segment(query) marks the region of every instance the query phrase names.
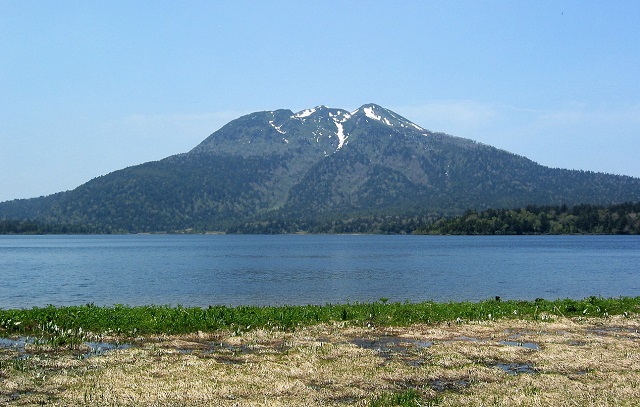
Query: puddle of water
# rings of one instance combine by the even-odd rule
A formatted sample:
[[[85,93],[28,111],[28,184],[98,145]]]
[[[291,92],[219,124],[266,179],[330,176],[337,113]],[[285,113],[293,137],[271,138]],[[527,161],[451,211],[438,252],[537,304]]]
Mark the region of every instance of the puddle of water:
[[[522,347],[533,350],[540,350],[541,348],[538,344],[530,342],[509,341],[499,341],[500,344],[508,346],[513,346]]]
[[[408,365],[414,367],[420,367],[424,365],[425,364],[425,360],[421,359],[413,359],[409,360],[405,360],[404,362]]]
[[[412,343],[417,347],[420,349],[425,349],[430,347],[434,344],[433,343],[432,341],[416,341]]]
[[[27,337],[21,337],[17,339],[4,338],[0,338],[0,348],[11,349],[17,350],[21,354],[26,352],[25,350],[25,346],[28,341]]]
[[[119,349],[126,349],[132,347],[132,345],[127,343],[123,343],[93,342],[89,341],[84,343],[89,349],[89,351],[79,356],[85,358],[102,355],[109,351]],[[34,338],[24,337],[12,338],[0,338],[0,348],[13,349],[19,353],[18,359],[22,359],[28,357],[28,353],[26,349],[26,345],[35,343]]]
[[[351,340],[350,343],[354,344],[361,348],[376,351],[387,361],[391,360],[395,355],[399,356],[408,366],[419,367],[424,364],[424,360],[420,359],[404,359],[408,356],[411,349],[426,349],[433,345],[433,342],[429,341],[410,339],[392,336],[385,336],[374,339],[356,338]]]
[[[592,333],[596,335],[603,336],[609,336],[619,334],[633,334],[637,335],[639,332],[638,328],[634,327],[625,327],[614,326],[610,327],[604,327],[592,328],[586,329],[587,332]]]
[[[458,391],[465,388],[469,386],[469,382],[465,380],[435,380],[430,383],[430,385],[435,391],[439,392],[450,391],[448,390]]]
[[[360,338],[353,339],[349,342],[359,347],[365,349],[374,350],[384,354],[395,353],[407,354],[410,348],[425,349],[433,345],[433,342],[420,340],[410,339],[393,336],[385,336],[374,339]]]
[[[88,358],[94,356],[98,356],[103,355],[108,352],[113,350],[126,349],[130,349],[133,345],[126,343],[119,343],[95,342],[84,342],[84,344],[90,348],[90,351],[82,355],[83,358]]]
[[[535,369],[530,365],[528,364],[508,363],[496,363],[488,365],[490,366],[497,367],[501,369],[505,372],[511,375],[524,374],[533,374],[537,373]]]
[[[10,394],[9,396],[12,401],[16,401],[20,399],[23,396],[28,396],[34,394],[36,394],[32,391],[17,391],[15,392]]]

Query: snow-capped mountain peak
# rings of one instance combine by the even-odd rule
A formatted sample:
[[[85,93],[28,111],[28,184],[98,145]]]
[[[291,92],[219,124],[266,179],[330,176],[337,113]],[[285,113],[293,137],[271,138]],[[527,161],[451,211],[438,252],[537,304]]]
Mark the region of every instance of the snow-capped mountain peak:
[[[338,151],[346,145],[350,136],[350,132],[360,127],[361,124],[367,123],[387,126],[395,131],[409,131],[427,135],[426,130],[394,112],[376,104],[366,104],[351,112],[343,109],[329,107],[322,105],[300,111],[289,116],[291,123],[296,123],[295,126],[304,126],[312,136],[312,141],[319,143],[323,140],[338,140],[331,143],[333,151]],[[281,133],[285,130],[271,123],[274,129]]]
[[[369,107],[364,107],[363,110],[366,116],[372,119],[384,122],[386,124],[391,125],[391,124],[387,118],[383,118],[383,117],[376,114],[375,109],[373,106],[367,106]]]
[[[352,116],[349,112],[343,109],[336,109],[321,105],[316,107],[300,111],[294,114],[290,118],[295,121],[299,121],[302,124],[315,124],[316,128],[311,132],[316,142],[320,142],[320,138],[337,138],[337,145],[334,144],[335,151],[340,149],[346,144],[349,135],[345,132],[344,123],[348,121]]]
[[[338,119],[342,121],[351,116],[346,110],[340,109],[331,108],[321,105],[316,107],[303,110],[294,114],[289,118],[293,119],[304,120],[314,119],[317,121],[325,120],[331,118],[344,118],[342,119]]]
[[[392,111],[375,104],[366,104],[350,114],[355,117],[359,113],[363,114],[366,118],[377,121],[391,127],[408,128],[422,132],[425,132],[426,130],[412,122]]]
[[[223,142],[229,143],[227,150],[248,156],[262,154],[266,151],[285,151],[296,148],[308,148],[321,154],[326,155],[342,150],[350,143],[368,134],[375,134],[377,129],[390,134],[415,134],[428,135],[427,131],[392,111],[375,104],[366,104],[352,112],[342,109],[329,107],[322,105],[302,110],[295,113],[287,109],[257,112],[243,116],[229,123],[213,134],[194,149],[194,151],[219,151]]]
[[[362,106],[354,111],[350,112],[343,109],[330,108],[324,105],[321,105],[300,111],[290,116],[291,119],[296,119],[305,122],[309,120],[316,122],[322,122],[326,121],[330,122],[345,123],[349,120],[356,117],[363,116],[367,119],[376,121],[391,127],[411,128],[422,132],[426,131],[421,127],[392,111],[375,104],[370,103]]]
[[[322,108],[324,106],[319,106],[317,107],[303,110],[292,115],[291,118],[303,119],[308,117],[315,113],[317,110]]]

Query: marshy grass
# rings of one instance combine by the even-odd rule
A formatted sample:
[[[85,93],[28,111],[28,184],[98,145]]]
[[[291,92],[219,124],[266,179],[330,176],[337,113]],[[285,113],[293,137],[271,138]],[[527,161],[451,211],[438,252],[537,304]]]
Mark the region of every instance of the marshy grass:
[[[239,333],[255,329],[269,329],[292,330],[315,324],[340,322],[355,326],[405,326],[413,324],[431,324],[443,322],[461,322],[506,319],[544,320],[557,317],[604,317],[634,313],[640,311],[640,297],[603,298],[599,297],[591,297],[581,300],[568,299],[551,301],[540,299],[533,301],[502,301],[498,298],[479,302],[451,302],[389,303],[383,297],[379,302],[296,306],[242,306],[234,307],[220,306],[200,307],[142,306],[133,307],[122,305],[101,307],[90,304],[82,306],[58,307],[52,306],[28,309],[0,309],[0,336],[23,335],[59,338],[62,342],[71,341],[74,336],[85,336],[89,333],[128,336],[164,334],[181,334],[227,330]]]
[[[635,405],[640,396],[640,298],[608,299],[593,297],[582,300],[538,301],[527,302],[490,300],[477,303],[377,303],[292,307],[214,307],[210,308],[98,306],[36,308],[28,310],[0,310],[0,336],[39,339],[24,341],[24,348],[0,347],[0,405],[117,406],[427,406],[491,405],[500,406],[581,405]],[[87,355],[85,341],[94,340],[129,342],[129,346]]]

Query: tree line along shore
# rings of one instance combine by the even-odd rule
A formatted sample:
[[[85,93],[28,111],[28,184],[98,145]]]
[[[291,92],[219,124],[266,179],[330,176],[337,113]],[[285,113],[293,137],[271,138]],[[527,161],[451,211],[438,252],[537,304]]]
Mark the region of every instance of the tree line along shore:
[[[610,206],[592,205],[573,205],[539,206],[533,205],[516,209],[490,209],[479,211],[471,209],[459,216],[447,217],[435,214],[385,215],[365,215],[345,218],[305,219],[278,219],[266,221],[245,222],[216,232],[242,234],[315,233],[324,234],[420,234],[443,235],[555,235],[572,234],[635,235],[640,234],[640,203],[629,202]],[[50,223],[32,220],[22,220],[0,219],[0,234],[6,235],[131,233],[125,230],[115,231],[79,224],[66,224]],[[193,229],[160,231],[164,233],[206,233],[212,231]]]

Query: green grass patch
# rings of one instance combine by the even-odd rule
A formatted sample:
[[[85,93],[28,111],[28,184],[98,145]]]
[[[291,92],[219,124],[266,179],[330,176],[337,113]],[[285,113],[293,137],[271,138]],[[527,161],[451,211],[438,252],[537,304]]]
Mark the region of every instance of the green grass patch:
[[[405,391],[396,393],[387,393],[375,398],[370,402],[369,407],[416,407],[437,406],[440,402],[439,398],[429,400],[425,400],[420,396],[418,392],[412,389],[409,389]]]
[[[591,297],[581,300],[564,299],[551,301],[540,299],[533,301],[502,301],[495,299],[478,302],[459,302],[439,303],[430,301],[417,303],[390,303],[383,299],[379,302],[294,306],[240,306],[236,307],[214,306],[208,308],[157,306],[131,306],[119,305],[104,307],[92,305],[60,307],[51,306],[26,309],[0,309],[0,336],[20,335],[24,336],[61,338],[61,342],[70,341],[88,333],[127,336],[162,334],[182,334],[204,331],[230,330],[237,333],[262,328],[278,329],[291,331],[299,327],[323,323],[343,322],[348,325],[361,326],[405,326],[417,323],[437,323],[441,322],[464,323],[471,321],[502,319],[550,320],[557,316],[568,317],[601,317],[637,314],[640,310],[640,297],[628,297],[612,298]]]

